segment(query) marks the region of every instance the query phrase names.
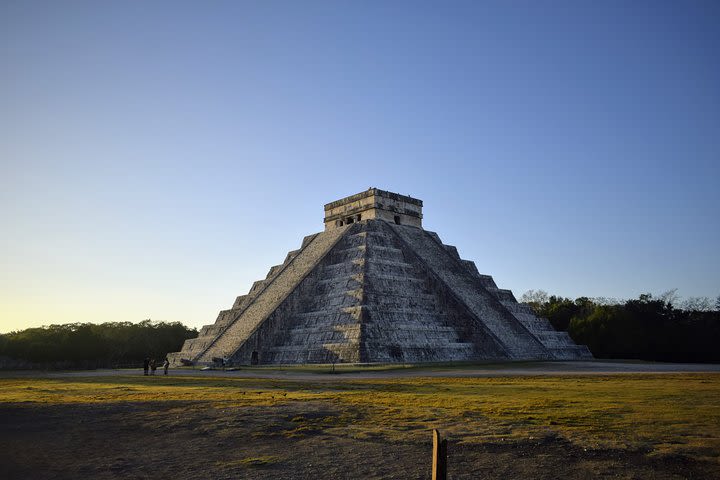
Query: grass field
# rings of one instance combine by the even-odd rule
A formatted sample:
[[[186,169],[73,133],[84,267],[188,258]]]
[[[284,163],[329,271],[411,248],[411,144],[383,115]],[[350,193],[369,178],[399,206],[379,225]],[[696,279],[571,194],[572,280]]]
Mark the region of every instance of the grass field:
[[[383,378],[374,380],[343,380],[341,376],[314,381],[206,377],[143,377],[143,376],[77,377],[77,378],[0,378],[0,405],[5,413],[17,413],[31,424],[33,414],[49,414],[48,412],[103,412],[99,419],[81,415],[97,429],[103,422],[122,417],[123,407],[131,406],[145,422],[170,435],[185,428],[182,440],[247,438],[256,447],[212,463],[223,479],[224,472],[265,470],[257,478],[301,478],[304,472],[294,456],[348,442],[348,452],[366,446],[396,445],[421,453],[430,439],[429,429],[439,428],[450,441],[451,452],[487,452],[489,446],[509,455],[532,444],[534,454],[559,457],[556,467],[562,467],[562,452],[580,452],[580,458],[564,477],[583,477],[581,466],[598,458],[599,465],[614,474],[625,469],[629,475],[626,478],[641,478],[652,465],[668,470],[655,478],[683,478],[683,468],[695,478],[711,477],[720,471],[720,374],[631,374],[606,376],[537,376],[508,378]],[[0,438],[5,453],[18,445],[7,434],[29,423],[10,424]],[[408,464],[408,476],[395,478],[422,478],[422,468]],[[34,436],[20,435],[20,440],[42,442],[45,433],[41,427]],[[386,478],[389,475],[368,465],[367,478]],[[545,478],[518,464],[525,478]],[[81,429],[67,441],[83,442]],[[631,476],[633,465],[639,462],[640,477]],[[451,478],[463,478],[463,472],[451,470]],[[20,467],[9,474],[27,474]],[[464,470],[484,467],[469,463]],[[219,412],[209,418],[207,412]],[[361,454],[353,462],[362,462]]]

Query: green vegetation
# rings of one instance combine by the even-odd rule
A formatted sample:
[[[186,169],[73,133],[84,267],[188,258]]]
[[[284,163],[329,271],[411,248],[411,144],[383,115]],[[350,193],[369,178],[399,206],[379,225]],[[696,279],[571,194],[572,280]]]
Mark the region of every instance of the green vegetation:
[[[93,368],[140,365],[146,356],[161,360],[167,353],[180,350],[185,339],[197,337],[197,331],[186,327],[178,322],[154,322],[147,320],[138,323],[123,322],[98,324],[86,323],[79,323],[32,328],[0,335],[0,357],[6,357],[16,361],[6,362],[9,367],[84,368]]]
[[[629,358],[657,361],[686,362],[720,362],[720,301],[714,312],[709,309],[709,302],[684,302],[687,308],[679,309],[673,305],[673,290],[658,298],[643,293],[638,299],[629,300],[624,303],[581,297],[574,300],[556,296],[549,296],[541,291],[529,291],[521,299],[532,306],[537,314],[548,319],[557,330],[566,330],[576,343],[587,345],[596,358]]]
[[[708,299],[691,299],[683,303],[683,309],[673,306],[674,292],[668,292],[658,299],[646,293],[637,299],[620,302],[582,297],[574,300],[557,296],[549,296],[543,291],[529,291],[520,299],[530,304],[537,314],[548,319],[556,329],[568,332],[575,342],[587,345],[596,358],[616,358],[679,362],[720,362],[720,297],[713,312]],[[190,329],[178,322],[153,322],[147,320],[136,324],[128,322],[95,324],[79,323],[32,328],[0,335],[0,368],[100,368],[139,365],[146,356],[160,360],[168,353],[180,350],[185,339],[197,337],[196,329]],[[343,366],[337,365],[338,372],[343,372]]]
[[[323,434],[384,441],[425,442],[430,428],[439,428],[456,443],[535,441],[560,438],[580,447],[591,449],[608,448],[647,452],[653,455],[673,454],[716,461],[720,458],[720,374],[634,374],[629,375],[487,378],[400,378],[344,381],[340,380],[297,381],[272,379],[132,376],[53,378],[0,378],[0,402],[42,407],[71,404],[150,402],[167,405],[177,417],[187,408],[251,409],[267,417],[257,429],[248,433],[258,441],[267,436],[299,437]],[[247,465],[261,465],[254,459],[244,459]],[[223,427],[207,425],[208,429]]]

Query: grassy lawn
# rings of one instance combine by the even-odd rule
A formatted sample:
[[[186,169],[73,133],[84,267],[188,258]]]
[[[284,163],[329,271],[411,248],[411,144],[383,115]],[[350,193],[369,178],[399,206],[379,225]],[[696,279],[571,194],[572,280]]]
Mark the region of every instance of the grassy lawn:
[[[391,442],[426,442],[429,428],[439,428],[455,445],[561,438],[583,448],[643,451],[651,455],[679,455],[717,462],[720,455],[720,374],[686,374],[641,374],[594,376],[558,376],[491,378],[394,378],[371,380],[334,380],[311,382],[271,379],[125,376],[58,378],[0,378],[0,403],[46,406],[52,405],[160,402],[177,403],[176,413],[181,414],[185,402],[203,402],[214,408],[241,407],[265,407],[277,411],[303,412],[302,404],[315,406],[309,414],[296,414],[286,420],[281,435],[292,437],[318,433]],[[260,440],[264,435],[277,434],[272,417],[251,435]],[[247,462],[268,462],[272,460],[260,457]]]

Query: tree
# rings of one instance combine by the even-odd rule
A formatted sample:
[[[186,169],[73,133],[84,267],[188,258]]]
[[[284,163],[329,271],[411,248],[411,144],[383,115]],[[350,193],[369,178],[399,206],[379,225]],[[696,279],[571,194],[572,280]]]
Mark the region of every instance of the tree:
[[[147,355],[161,360],[167,353],[180,350],[185,339],[197,337],[197,331],[186,327],[178,322],[154,322],[146,320],[136,324],[128,322],[95,324],[89,323],[77,323],[61,325],[53,325],[13,332],[0,336],[0,356],[55,367],[69,367],[86,368],[109,367],[118,365],[139,364]]]
[[[542,310],[538,312],[539,316],[547,318],[556,330],[566,331],[573,317],[580,315],[583,310],[583,306],[570,299],[552,295],[549,299],[547,303]]]
[[[660,294],[659,299],[663,301],[670,306],[674,306],[678,304],[679,296],[677,293],[677,287],[672,289],[664,292]]]
[[[688,297],[681,305],[682,310],[689,311],[701,312],[712,311],[712,303],[708,297]]]
[[[520,297],[520,301],[529,305],[537,312],[548,302],[549,298],[547,292],[543,290],[528,290]]]

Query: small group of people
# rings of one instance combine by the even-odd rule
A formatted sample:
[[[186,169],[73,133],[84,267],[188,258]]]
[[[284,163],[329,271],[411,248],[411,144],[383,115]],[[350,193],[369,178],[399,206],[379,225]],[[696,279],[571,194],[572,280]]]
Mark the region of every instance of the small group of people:
[[[144,372],[144,376],[151,375],[155,375],[157,367],[157,361],[153,358],[146,357],[143,364]],[[168,374],[169,365],[170,365],[168,358],[166,357],[163,363],[164,376]]]

